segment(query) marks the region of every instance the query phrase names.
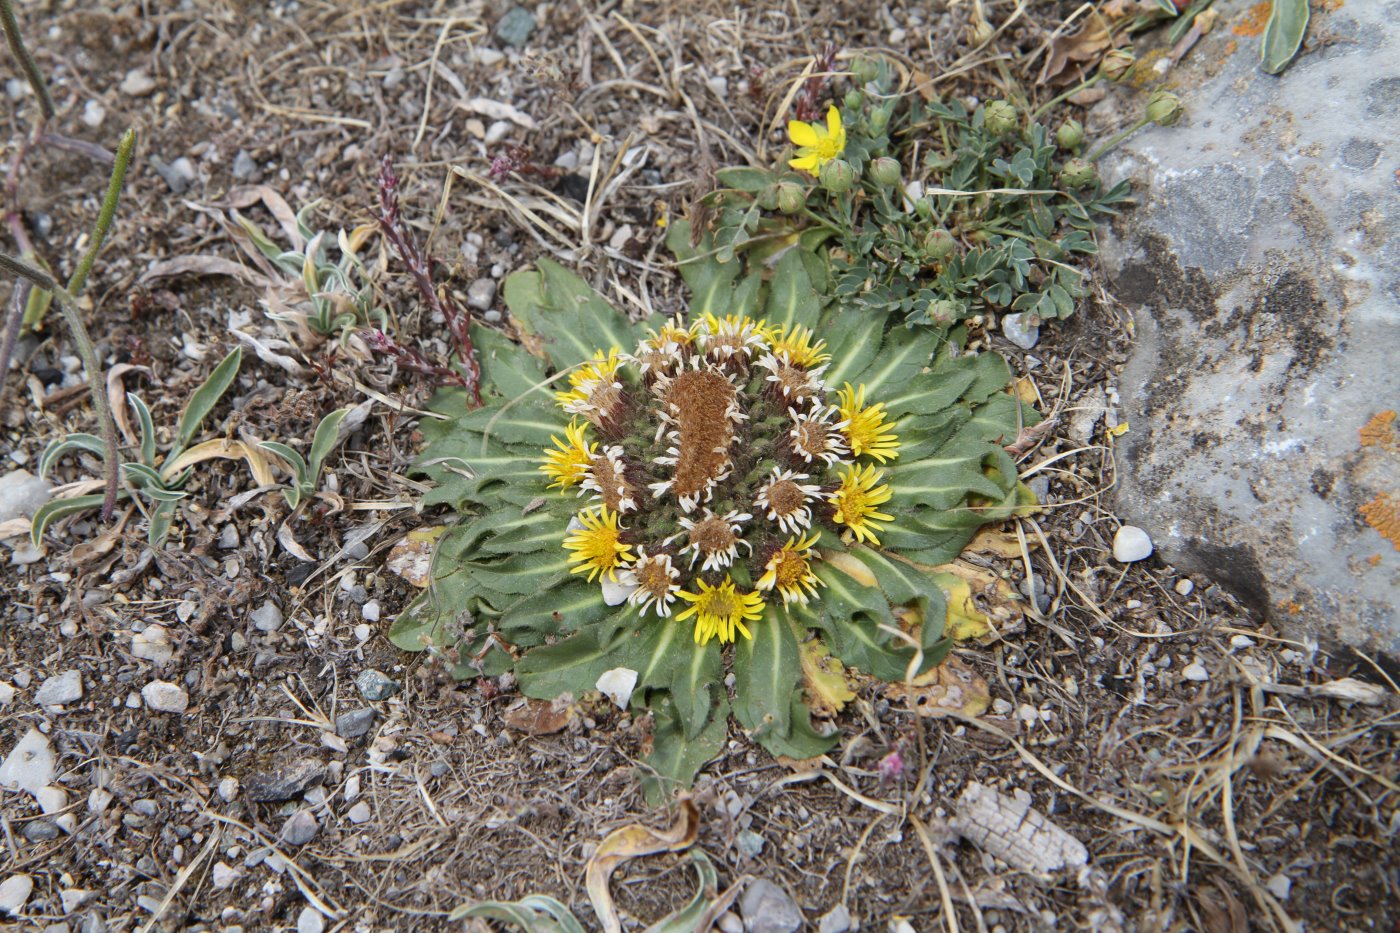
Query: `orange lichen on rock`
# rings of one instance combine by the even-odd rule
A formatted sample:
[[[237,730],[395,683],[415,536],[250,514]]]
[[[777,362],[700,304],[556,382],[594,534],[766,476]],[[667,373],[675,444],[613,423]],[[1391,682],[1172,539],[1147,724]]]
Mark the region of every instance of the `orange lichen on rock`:
[[[1396,432],[1395,423],[1397,416],[1397,412],[1393,410],[1386,410],[1375,415],[1364,425],[1360,429],[1360,442],[1363,447],[1377,446],[1392,450],[1400,450],[1400,435]]]
[[[1272,3],[1268,0],[1264,0],[1248,9],[1232,28],[1232,34],[1243,37],[1256,37],[1262,35],[1266,27],[1272,11]]]
[[[1400,496],[1388,493],[1381,493],[1360,507],[1359,512],[1368,524],[1394,545],[1400,551]]]

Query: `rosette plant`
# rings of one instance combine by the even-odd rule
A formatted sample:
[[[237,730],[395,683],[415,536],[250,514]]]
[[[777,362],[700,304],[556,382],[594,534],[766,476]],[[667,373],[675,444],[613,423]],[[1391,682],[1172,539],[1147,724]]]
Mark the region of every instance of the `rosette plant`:
[[[406,650],[438,649],[463,678],[514,670],[525,695],[550,699],[593,691],[602,677],[634,683],[629,706],[653,716],[649,760],[653,788],[688,782],[722,748],[730,715],[770,752],[803,759],[820,753],[836,741],[830,718],[851,695],[848,670],[891,681],[919,674],[944,658],[946,601],[932,568],[952,560],[982,523],[1007,516],[1020,501],[1014,463],[1002,447],[1036,416],[1007,391],[1009,369],[997,355],[961,355],[954,340],[826,305],[825,267],[815,254],[794,246],[773,265],[741,274],[740,263],[714,261],[708,240],[691,249],[687,224],[677,223],[668,239],[694,297],[688,315],[633,324],[576,276],[548,259],[507,279],[504,292],[522,342],[482,328],[477,332],[484,405],[472,411],[462,390],[443,391],[430,404],[445,419],[423,425],[428,442],[417,468],[436,483],[424,504],[449,504],[461,517],[440,539],[428,588],[397,620],[391,635]]]

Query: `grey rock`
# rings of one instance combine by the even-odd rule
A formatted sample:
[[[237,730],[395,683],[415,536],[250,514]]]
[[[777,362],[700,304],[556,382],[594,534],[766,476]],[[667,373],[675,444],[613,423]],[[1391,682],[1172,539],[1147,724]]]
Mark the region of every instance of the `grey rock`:
[[[363,606],[361,610],[362,617],[368,622],[375,622],[379,620],[381,616],[381,606],[377,600],[369,600]]]
[[[0,786],[10,790],[22,790],[35,795],[53,781],[56,771],[56,756],[49,738],[37,729],[31,728],[19,741],[0,766]]]
[[[1038,320],[1026,312],[1003,315],[1001,322],[1001,328],[1004,336],[1012,343],[1022,349],[1031,349],[1037,344],[1039,336],[1039,327]]]
[[[771,881],[760,878],[749,885],[742,896],[740,903],[740,911],[743,918],[745,930],[749,933],[793,933],[803,925],[803,917],[799,908],[786,891]]]
[[[290,800],[299,796],[311,787],[321,784],[325,776],[325,767],[314,759],[298,759],[275,771],[258,773],[248,777],[244,783],[247,797],[254,802],[277,802]]]
[[[240,149],[236,154],[231,166],[231,173],[236,179],[243,180],[251,179],[258,171],[257,163],[246,150]]]
[[[48,501],[51,493],[51,485],[45,480],[21,469],[12,471],[0,477],[0,523],[23,517],[32,516],[37,509]]]
[[[485,311],[490,309],[496,293],[497,287],[496,280],[489,278],[479,278],[472,282],[467,291],[467,299],[470,306],[479,310]]]
[[[324,916],[312,907],[308,906],[303,908],[298,917],[297,924],[297,933],[323,933],[325,926]]]
[[[1124,563],[1136,562],[1151,556],[1153,552],[1153,544],[1148,534],[1143,529],[1130,525],[1123,525],[1116,532],[1113,543],[1113,556],[1115,560]]]
[[[235,524],[229,522],[221,531],[218,541],[218,547],[222,549],[233,549],[238,547],[240,543],[240,536],[237,528]]]
[[[153,156],[151,160],[152,166],[165,181],[172,192],[177,195],[185,193],[197,177],[196,171],[192,162],[186,157],[180,157],[169,163]]]
[[[364,801],[359,801],[353,805],[347,813],[347,818],[353,823],[358,825],[369,821],[372,815],[372,811],[368,803]]]
[[[152,624],[133,636],[132,649],[133,656],[161,665],[168,663],[173,657],[173,648],[167,631],[163,626]]]
[[[138,69],[129,70],[120,85],[121,92],[130,96],[139,97],[148,95],[156,88],[156,82],[145,71]]]
[[[80,672],[71,670],[47,678],[35,693],[35,703],[40,706],[50,706],[71,704],[80,700],[83,694],[83,686]]]
[[[744,933],[744,922],[737,914],[731,911],[726,911],[718,918],[717,925],[722,933]]]
[[[1121,237],[1108,237],[1102,252],[1115,297],[1134,311],[1137,336],[1120,388],[1131,430],[1116,443],[1119,514],[1155,529],[1159,552],[1182,571],[1213,578],[1254,610],[1296,636],[1311,635],[1394,653],[1400,650],[1400,552],[1365,522],[1358,508],[1397,493],[1400,456],[1391,444],[1360,445],[1359,430],[1400,398],[1400,368],[1395,365],[1400,319],[1400,187],[1395,186],[1395,160],[1374,155],[1400,136],[1400,77],[1382,61],[1400,41],[1400,21],[1387,4],[1349,4],[1315,19],[1314,31],[1336,40],[1309,48],[1279,77],[1261,74],[1256,55],[1223,53],[1230,31],[1217,30],[1172,73],[1187,114],[1174,128],[1153,127],[1135,137],[1104,168],[1105,178],[1133,174],[1142,206],[1126,217]],[[1216,9],[1227,19],[1246,7],[1248,0],[1231,0]]]
[[[837,906],[821,917],[818,926],[818,933],[848,933],[852,927],[852,918],[846,906],[842,904]]]
[[[36,819],[25,823],[21,831],[25,839],[31,842],[47,842],[58,838],[61,834],[61,830],[56,823],[48,819]]]
[[[743,856],[750,859],[757,858],[764,848],[764,838],[751,830],[743,830],[737,834],[736,841],[737,847]]]
[[[179,685],[165,681],[157,680],[149,683],[141,689],[141,695],[148,708],[156,711],[179,714],[186,712],[189,704],[189,694]]]
[[[377,716],[374,709],[367,707],[350,711],[337,716],[335,724],[336,732],[341,738],[348,739],[358,738],[366,734],[372,727]]]
[[[366,669],[359,674],[356,679],[356,685],[365,699],[372,702],[385,700],[398,693],[401,688],[397,682],[380,671],[373,669]]]
[[[16,874],[5,878],[0,884],[0,915],[18,916],[24,908],[34,888],[34,884],[31,876],[27,874]]]
[[[284,618],[281,609],[271,600],[266,600],[250,614],[250,618],[255,628],[263,632],[274,632],[281,628]]]
[[[311,841],[319,830],[320,826],[313,814],[309,810],[301,809],[292,815],[285,823],[280,834],[281,840],[290,845],[301,846]]]
[[[495,34],[503,43],[516,48],[523,47],[537,27],[534,17],[524,7],[514,6],[498,22],[495,29]]]

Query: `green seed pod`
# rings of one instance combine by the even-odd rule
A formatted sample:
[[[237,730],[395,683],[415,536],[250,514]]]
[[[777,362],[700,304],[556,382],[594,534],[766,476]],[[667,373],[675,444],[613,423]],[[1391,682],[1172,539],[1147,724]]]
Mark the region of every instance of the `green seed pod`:
[[[901,178],[901,167],[899,162],[893,158],[885,156],[876,159],[871,162],[867,170],[867,175],[871,182],[880,187],[891,187],[899,185]]]
[[[1167,91],[1159,90],[1153,92],[1147,103],[1147,118],[1161,126],[1172,126],[1177,122],[1184,111],[1179,96]]]
[[[932,218],[934,211],[934,206],[930,197],[920,197],[914,203],[915,213],[922,220],[927,221]]]
[[[1136,63],[1136,57],[1130,49],[1113,49],[1106,53],[1100,64],[1100,71],[1109,81],[1118,82],[1124,80],[1128,75]]]
[[[939,228],[928,232],[923,239],[922,245],[925,256],[930,260],[935,262],[945,260],[954,252],[956,245],[954,238],[946,229]]]
[[[1078,120],[1070,119],[1061,125],[1056,132],[1056,140],[1060,147],[1069,150],[1077,149],[1083,142],[1085,137],[1084,128]]]
[[[806,188],[793,182],[781,182],[777,187],[777,196],[776,205],[778,210],[785,215],[792,215],[798,213],[805,207],[807,194]]]
[[[1002,136],[1014,130],[1018,124],[1018,115],[1015,106],[1006,100],[995,100],[986,104],[984,115],[984,125],[988,133],[994,136]]]
[[[859,111],[864,102],[864,96],[858,89],[847,92],[844,98],[844,105],[847,110],[855,111]]]
[[[841,159],[832,159],[823,164],[820,169],[819,179],[822,187],[832,194],[843,194],[850,191],[856,182],[857,176],[856,172],[849,162]]]
[[[1075,189],[1086,187],[1093,184],[1097,179],[1097,175],[1094,165],[1080,158],[1073,158],[1066,161],[1062,168],[1060,177],[1063,184],[1068,188]]]

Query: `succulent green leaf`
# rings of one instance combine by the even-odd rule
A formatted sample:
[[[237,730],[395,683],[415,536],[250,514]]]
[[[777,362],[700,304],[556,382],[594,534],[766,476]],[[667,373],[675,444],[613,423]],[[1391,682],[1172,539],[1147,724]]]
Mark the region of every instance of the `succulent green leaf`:
[[[175,449],[168,455],[171,460],[187,447],[205,420],[232,384],[241,366],[242,350],[241,345],[228,354],[215,368],[209,377],[192,395],[179,421]]]
[[[692,319],[698,319],[708,312],[718,316],[733,313],[735,284],[741,270],[741,264],[736,262],[720,262],[714,254],[712,240],[706,235],[696,247],[691,245],[692,230],[689,221],[678,220],[671,224],[666,240],[667,246],[676,257],[678,269],[692,293],[690,313]]]
[[[576,579],[546,591],[528,596],[507,607],[496,625],[515,644],[539,643],[545,635],[576,631],[587,625],[593,625],[615,612],[615,608],[606,606],[601,597],[597,585]]]
[[[561,641],[535,649],[524,656],[517,665],[521,691],[531,697],[553,700],[565,693],[577,694],[595,688],[598,678],[613,667],[626,666],[617,650],[627,636],[627,632],[614,632],[611,637],[600,637],[600,629],[588,627]]]
[[[1262,69],[1269,74],[1279,74],[1288,66],[1297,54],[1305,36],[1310,16],[1310,6],[1308,0],[1273,0],[1271,13],[1262,38],[1261,51]]]
[[[702,922],[709,911],[713,900],[718,890],[717,874],[709,858],[700,849],[692,849],[690,855],[698,877],[698,886],[695,896],[686,907],[673,913],[647,929],[646,933],[693,933],[702,928]]]
[[[759,739],[771,733],[786,735],[791,729],[791,696],[801,677],[800,657],[793,627],[783,606],[770,604],[761,619],[749,623],[753,638],[738,638],[734,655],[735,692],[734,712],[739,721]]]
[[[765,318],[768,323],[790,328],[796,325],[811,328],[815,327],[820,317],[824,301],[813,287],[803,260],[803,251],[793,249],[785,253],[779,262],[771,283],[765,310]]]
[[[532,895],[515,902],[492,901],[460,905],[449,914],[448,920],[453,923],[472,918],[482,918],[516,925],[525,933],[584,933],[583,927],[568,908],[553,898],[542,895]]]
[[[74,433],[52,441],[46,447],[39,460],[39,472],[41,476],[49,475],[59,459],[67,454],[79,451],[86,451],[101,456],[105,456],[105,445],[101,438],[87,433]]]
[[[674,668],[674,677],[669,687],[683,735],[686,741],[694,740],[706,727],[713,709],[716,693],[723,693],[722,657],[718,643],[713,641],[703,646],[696,645],[683,635],[676,652],[680,657]],[[684,628],[675,622],[663,621],[669,627],[679,630]]]
[[[634,332],[624,315],[614,309],[581,278],[553,261],[541,258],[535,270],[516,272],[507,278],[504,291],[506,303],[522,329],[536,339],[557,370],[563,370],[593,358],[595,351],[628,350],[635,342]]]
[[[727,735],[729,709],[727,701],[721,696],[706,725],[695,737],[687,738],[673,698],[666,692],[649,696],[647,703],[653,713],[653,752],[645,761],[654,773],[643,775],[642,782],[645,798],[650,805],[657,806],[669,802],[675,791],[690,787],[701,768],[722,753]]]
[[[319,477],[324,461],[337,442],[340,425],[351,410],[350,408],[340,408],[326,415],[319,423],[312,441],[306,479],[314,486]]]
[[[103,494],[95,494],[70,498],[50,500],[37,509],[32,519],[31,528],[31,540],[34,545],[38,546],[47,527],[53,522],[69,516],[100,507],[106,498]],[[125,490],[119,493],[119,498],[126,498]]]
[[[309,478],[308,464],[299,452],[284,443],[273,441],[265,441],[258,444],[260,448],[267,450],[282,459],[293,469],[295,485],[300,489],[308,484]]]
[[[156,446],[157,440],[152,415],[146,403],[138,396],[133,394],[129,396],[130,403],[137,416],[140,427],[140,462],[155,467]]]
[[[533,392],[543,399],[550,399],[550,386],[541,386],[547,376],[544,363],[501,332],[492,328],[474,324],[471,329],[471,335],[482,374],[483,387],[494,388],[503,399],[510,400],[524,397]],[[450,403],[436,398],[430,404],[431,409],[452,416],[469,409],[464,390],[458,389],[453,392],[455,397]]]

